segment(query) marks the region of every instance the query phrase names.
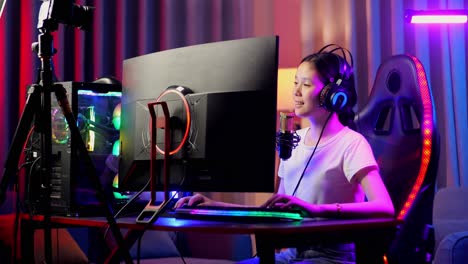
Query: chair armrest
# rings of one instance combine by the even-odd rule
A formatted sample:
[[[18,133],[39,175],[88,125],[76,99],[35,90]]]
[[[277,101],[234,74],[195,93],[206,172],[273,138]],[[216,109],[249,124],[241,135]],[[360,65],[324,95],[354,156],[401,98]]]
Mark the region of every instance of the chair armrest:
[[[437,248],[434,260],[434,264],[459,264],[468,263],[468,231],[458,232],[452,233],[444,237]]]

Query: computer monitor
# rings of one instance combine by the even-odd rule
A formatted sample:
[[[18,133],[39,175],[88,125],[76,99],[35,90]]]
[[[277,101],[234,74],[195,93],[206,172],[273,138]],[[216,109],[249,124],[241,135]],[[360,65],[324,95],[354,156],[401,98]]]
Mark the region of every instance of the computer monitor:
[[[192,46],[163,51],[125,60],[123,66],[123,83],[120,160],[119,177],[119,189],[123,191],[135,191],[141,189],[149,179],[150,163],[150,117],[148,111],[148,102],[155,102],[168,88],[183,91],[189,108],[184,107],[184,99],[169,95],[163,96],[159,99],[168,103],[171,118],[172,150],[180,146],[180,151],[170,157],[170,189],[184,191],[249,192],[274,192],[276,115],[278,56],[278,36],[225,41]],[[158,189],[162,190],[162,155],[157,156],[157,175]],[[157,147],[163,149],[163,129],[158,129]],[[158,119],[163,117],[160,107],[156,107]],[[180,185],[181,181],[185,176],[184,183]],[[192,120],[188,128],[188,119]]]

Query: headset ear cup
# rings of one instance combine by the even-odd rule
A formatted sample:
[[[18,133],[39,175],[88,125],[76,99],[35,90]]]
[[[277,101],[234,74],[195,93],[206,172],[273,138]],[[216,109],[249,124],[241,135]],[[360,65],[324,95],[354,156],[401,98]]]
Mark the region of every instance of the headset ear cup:
[[[330,101],[328,99],[331,87],[331,83],[326,85],[322,88],[322,89],[319,95],[319,104],[322,108],[323,107],[329,111],[330,111],[329,108],[328,102]]]
[[[333,109],[336,112],[340,112],[347,108],[349,99],[349,97],[346,90],[340,89],[337,92],[332,95],[331,102]]]
[[[350,102],[350,98],[347,90],[340,86],[335,83],[330,83],[325,86],[321,91],[319,97],[320,106],[324,107],[326,109],[330,112],[339,112],[343,110],[348,106]]]

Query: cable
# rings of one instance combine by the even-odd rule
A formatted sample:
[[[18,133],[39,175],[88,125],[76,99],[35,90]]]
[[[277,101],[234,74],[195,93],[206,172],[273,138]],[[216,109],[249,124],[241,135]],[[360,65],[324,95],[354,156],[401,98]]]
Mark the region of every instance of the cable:
[[[20,212],[22,207],[20,199],[19,186],[19,180],[18,177],[14,188],[16,192],[15,211],[14,227],[13,234],[13,251],[12,262],[15,263],[17,259],[17,244],[19,224],[19,220]],[[20,159],[19,161],[19,165],[17,169],[17,178],[20,174],[20,171],[28,165],[31,164],[34,166],[34,162],[23,162],[25,161],[28,150],[27,145],[29,140],[30,140],[34,130],[34,126],[33,125],[27,135],[26,139],[23,145],[23,154]]]
[[[132,196],[133,197],[129,199],[126,204],[122,206],[118,212],[114,214],[114,218],[117,219],[127,206],[129,206],[137,197],[141,195],[141,194],[149,185],[151,181],[151,178],[150,178],[142,189]],[[105,225],[106,229],[104,233],[104,240],[106,239],[107,235],[108,232],[110,228],[109,224],[107,224]]]
[[[32,219],[33,212],[31,198],[31,176],[35,167],[37,162],[41,159],[41,156],[36,157],[32,157],[31,152],[35,153],[33,151],[41,148],[40,143],[41,138],[37,136],[37,133],[34,133],[35,126],[33,125],[29,132],[23,148],[25,153],[23,157],[30,157],[28,162],[24,162],[20,167],[19,165],[18,171],[22,169],[27,165],[30,165],[28,171],[25,175],[25,179],[24,183],[26,186],[23,206],[24,206],[23,211],[27,210]],[[30,140],[29,144],[26,143]]]
[[[325,128],[328,122],[333,114],[333,112],[331,112],[327,118],[321,130],[319,137],[311,155],[310,156],[304,168],[296,186],[292,194],[292,196],[294,196],[298,188],[308,166],[311,160],[314,155],[319,143],[321,139]]]
[[[187,141],[189,145],[188,150],[189,151],[197,151],[198,149],[196,144],[198,136],[199,129],[198,128],[196,125],[196,122],[194,122],[197,118],[195,111],[194,112],[192,108],[191,111],[192,120],[190,128],[190,133],[189,137]]]
[[[140,257],[141,245],[142,235],[138,238],[137,245],[137,264],[140,264]]]
[[[172,201],[177,194],[178,192],[177,190],[169,199],[162,204],[156,214],[153,218],[153,221],[152,221],[145,225],[138,239],[137,250],[137,263],[139,263],[140,259],[140,254],[141,240],[144,234],[147,230],[159,217],[162,214],[166,211],[167,207]],[[184,172],[181,180],[178,185],[181,189],[185,181],[186,176],[186,172]],[[182,254],[180,254],[180,256],[184,264],[186,264],[185,260]]]
[[[32,172],[35,167],[37,162],[41,159],[41,156],[39,156],[33,161],[31,166],[27,175],[27,177],[26,181],[28,182],[27,187],[27,193],[28,199],[30,199],[31,193],[31,186],[30,181]],[[33,213],[33,209],[34,209],[30,203],[29,214],[31,219],[32,219]]]
[[[139,191],[114,215],[114,218],[118,218],[121,212],[139,196],[149,185],[151,181],[151,179],[150,178],[143,188]],[[166,211],[167,208],[166,208],[177,194],[177,192],[175,192],[170,198],[169,200],[164,202],[161,206],[154,219],[157,220],[162,213]],[[149,225],[146,225],[138,239],[137,246],[137,263],[141,262],[140,261],[140,258],[141,240]],[[106,224],[106,230],[104,234],[104,240],[106,239],[109,228],[110,228],[108,224]],[[185,174],[184,172],[184,176],[181,180],[179,184],[179,189],[183,184],[185,180]],[[180,256],[184,264],[186,264],[185,260],[181,254]]]
[[[141,242],[140,242],[144,234],[151,225],[158,219],[160,215],[166,211],[167,207],[171,202],[173,199],[177,194],[177,192],[175,192],[170,198],[161,205],[159,209],[156,213],[152,221],[145,225],[145,226],[141,232],[141,233],[138,239],[137,252],[137,263],[139,263],[140,259],[140,250]],[[180,185],[184,182],[185,178],[185,174],[181,181],[181,183]]]
[[[183,263],[186,264],[187,264],[184,257],[183,257],[182,253],[178,253],[180,254],[180,257]]]
[[[140,196],[149,185],[151,181],[151,179],[149,179],[145,185],[144,187],[128,200],[126,204],[120,208],[118,212],[114,215],[114,218],[118,218],[120,215],[126,208],[128,206],[139,196]]]

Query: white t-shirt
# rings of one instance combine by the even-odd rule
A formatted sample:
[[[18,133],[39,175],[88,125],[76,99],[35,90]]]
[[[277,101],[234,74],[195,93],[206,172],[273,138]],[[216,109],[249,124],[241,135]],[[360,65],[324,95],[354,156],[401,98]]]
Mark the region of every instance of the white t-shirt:
[[[296,192],[295,196],[308,202],[314,204],[340,203],[363,202],[365,199],[364,192],[359,184],[354,177],[357,172],[364,168],[372,166],[378,168],[371,148],[366,139],[360,134],[347,127],[345,127],[334,136],[326,141],[321,140],[305,172],[302,180]],[[306,146],[304,143],[305,136],[310,127],[298,130],[297,132],[301,139],[297,147],[293,150],[290,158],[285,161],[281,160],[278,173],[279,177],[282,178],[285,194],[292,195],[310,156],[315,146]]]

